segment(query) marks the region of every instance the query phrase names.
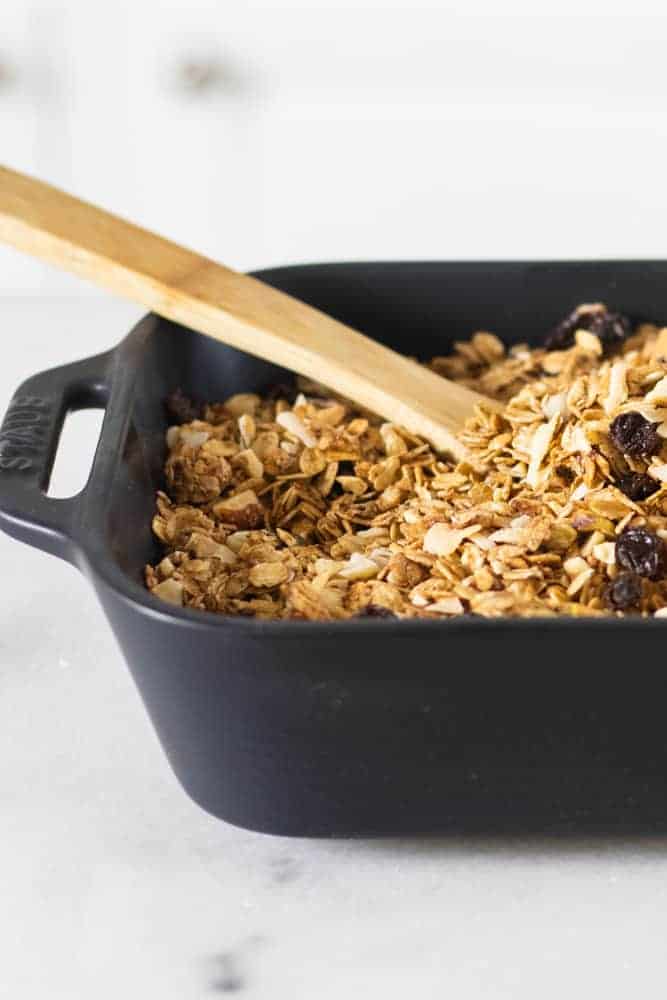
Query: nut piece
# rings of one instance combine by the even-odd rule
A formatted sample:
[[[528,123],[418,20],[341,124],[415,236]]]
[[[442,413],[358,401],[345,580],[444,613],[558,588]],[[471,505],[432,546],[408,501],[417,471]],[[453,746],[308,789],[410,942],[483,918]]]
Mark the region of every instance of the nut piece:
[[[246,393],[232,395],[224,403],[225,409],[235,417],[238,418],[244,415],[254,416],[260,404],[261,400],[258,394]]]
[[[602,353],[602,345],[599,338],[596,335],[585,329],[577,329],[575,333],[575,342],[580,349],[595,356],[600,356]]]
[[[183,596],[184,588],[182,583],[171,578],[169,578],[153,587],[151,593],[155,596],[168,603],[179,606],[183,606]]]
[[[213,515],[224,523],[233,525],[241,529],[252,529],[264,524],[264,510],[253,490],[245,490],[233,496],[216,502],[212,508]]]

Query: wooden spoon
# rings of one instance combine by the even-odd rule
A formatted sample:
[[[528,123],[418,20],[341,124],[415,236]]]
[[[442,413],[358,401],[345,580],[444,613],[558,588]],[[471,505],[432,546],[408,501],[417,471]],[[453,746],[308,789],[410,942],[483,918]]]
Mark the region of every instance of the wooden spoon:
[[[441,377],[314,308],[251,277],[232,270],[39,181],[0,166],[0,240],[138,302],[158,314],[249,353],[326,384],[341,395],[429,440],[437,450],[461,458],[466,452],[455,436],[478,401],[494,404],[478,394]]]

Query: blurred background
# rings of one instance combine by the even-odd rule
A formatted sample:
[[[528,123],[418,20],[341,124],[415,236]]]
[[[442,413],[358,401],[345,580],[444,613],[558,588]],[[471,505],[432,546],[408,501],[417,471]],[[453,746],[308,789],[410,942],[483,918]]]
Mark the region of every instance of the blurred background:
[[[289,5],[271,0],[206,0],[101,4],[85,0],[2,0],[0,11],[0,160],[49,180],[241,269],[322,259],[628,256],[663,256],[667,83],[664,67],[667,21],[656,4],[582,2],[497,4],[490,0],[430,3],[375,3],[370,0],[317,0]],[[82,285],[3,249],[0,253],[0,291],[11,293],[90,294]]]

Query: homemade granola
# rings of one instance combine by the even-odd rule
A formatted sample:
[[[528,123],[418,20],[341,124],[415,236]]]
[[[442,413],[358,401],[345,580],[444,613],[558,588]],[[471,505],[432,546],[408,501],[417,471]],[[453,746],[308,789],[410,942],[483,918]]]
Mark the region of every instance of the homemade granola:
[[[633,330],[629,321],[600,304],[578,306],[538,348],[520,344],[508,349],[490,332],[476,332],[468,342],[455,344],[452,356],[432,358],[431,369],[505,403],[501,413],[479,406],[461,435],[470,457],[458,464],[436,455],[429,444],[399,426],[382,421],[302,379],[296,399],[286,386],[262,397],[248,392],[203,407],[177,392],[167,401],[172,423],[167,433],[166,491],[158,494],[153,530],[164,547],[164,558],[145,570],[149,591],[169,603],[232,615],[272,618],[332,620],[368,616],[436,619],[465,614],[488,616],[667,616],[667,329],[644,323]]]

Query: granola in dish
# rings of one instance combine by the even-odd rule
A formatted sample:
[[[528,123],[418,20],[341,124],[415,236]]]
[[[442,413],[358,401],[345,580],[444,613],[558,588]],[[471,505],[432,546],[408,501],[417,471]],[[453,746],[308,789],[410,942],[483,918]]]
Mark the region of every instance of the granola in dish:
[[[597,303],[578,306],[537,348],[521,344],[508,348],[492,333],[478,332],[447,356],[430,360],[432,370],[503,402],[501,413],[479,406],[460,435],[470,457],[458,464],[435,454],[428,443],[333,396],[322,387],[301,380],[296,393],[282,386],[263,396],[248,392],[201,406],[177,392],[170,398],[164,492],[158,494],[153,530],[165,549],[162,560],[144,571],[151,593],[178,606],[264,619],[332,620],[365,617],[447,618],[468,614],[486,616],[667,616],[667,329],[644,323],[634,328],[626,318]]]

